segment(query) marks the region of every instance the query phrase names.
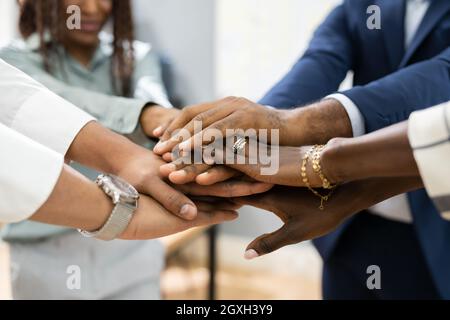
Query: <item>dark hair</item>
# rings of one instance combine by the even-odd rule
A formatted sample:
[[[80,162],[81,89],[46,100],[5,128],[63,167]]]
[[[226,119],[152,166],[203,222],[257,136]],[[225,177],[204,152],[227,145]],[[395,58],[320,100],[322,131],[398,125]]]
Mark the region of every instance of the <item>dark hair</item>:
[[[65,12],[60,0],[22,0],[19,22],[19,28],[23,37],[27,38],[34,33],[38,33],[40,38],[40,51],[42,55],[45,69],[51,73],[50,59],[50,55],[54,53],[55,46],[60,43],[61,37],[61,30],[65,25],[60,17],[66,17]],[[130,0],[112,0],[113,46],[113,50],[112,77],[113,85],[119,93],[125,96],[129,96],[131,89],[131,79],[134,68],[134,54],[132,45],[134,38],[134,25]],[[50,35],[50,41],[45,41],[44,36],[45,32]]]

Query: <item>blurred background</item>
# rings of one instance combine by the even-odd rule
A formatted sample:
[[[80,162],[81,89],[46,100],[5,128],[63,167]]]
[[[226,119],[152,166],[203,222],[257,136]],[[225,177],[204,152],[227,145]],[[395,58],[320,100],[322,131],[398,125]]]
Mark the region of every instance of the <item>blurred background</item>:
[[[183,105],[216,99],[228,95],[244,96],[250,99],[257,100],[286,73],[303,52],[315,28],[339,0],[134,0],[137,38],[152,43],[155,49],[171,63],[173,91]],[[244,208],[238,221],[220,227],[217,232],[215,287],[215,297],[221,299],[320,299],[320,259],[310,243],[287,247],[269,256],[250,262],[243,260],[244,249],[251,240],[261,234],[273,231],[281,226],[280,221],[271,214],[250,208]],[[167,267],[162,280],[163,296],[168,299],[207,299],[210,275],[208,262],[210,257],[209,247],[211,238],[204,230],[197,230],[165,239],[167,251]],[[16,0],[1,0],[0,5],[0,46],[6,45],[16,36],[17,8]],[[8,280],[9,273],[5,266],[9,255],[5,244],[0,246],[0,298],[7,299],[9,295]]]

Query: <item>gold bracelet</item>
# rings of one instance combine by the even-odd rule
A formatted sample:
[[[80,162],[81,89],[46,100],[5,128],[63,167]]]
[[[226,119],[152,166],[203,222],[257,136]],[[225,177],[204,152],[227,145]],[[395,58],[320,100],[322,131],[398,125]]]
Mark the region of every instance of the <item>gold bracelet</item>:
[[[321,161],[322,155],[324,150],[326,146],[324,145],[317,145],[313,147],[313,154],[312,159],[313,169],[315,173],[319,176],[322,182],[322,186],[324,189],[328,189],[328,190],[336,188],[337,185],[332,185],[322,172]]]
[[[326,196],[322,195],[311,187],[307,174],[307,167],[308,161],[312,156],[315,148],[313,146],[304,156],[302,160],[301,172],[302,180],[303,182],[310,191],[315,195],[321,199],[320,205],[319,208],[320,210],[324,210],[324,202],[327,202],[330,198],[334,191],[334,187]]]

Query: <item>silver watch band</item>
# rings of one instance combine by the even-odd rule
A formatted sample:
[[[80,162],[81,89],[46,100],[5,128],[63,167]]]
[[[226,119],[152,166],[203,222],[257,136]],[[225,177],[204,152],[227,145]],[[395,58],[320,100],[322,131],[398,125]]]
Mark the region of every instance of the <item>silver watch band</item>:
[[[94,237],[101,240],[108,241],[114,240],[122,234],[128,226],[135,210],[135,208],[122,203],[117,203],[107,221],[100,230],[92,233],[84,231],[79,230],[84,236],[89,237]]]

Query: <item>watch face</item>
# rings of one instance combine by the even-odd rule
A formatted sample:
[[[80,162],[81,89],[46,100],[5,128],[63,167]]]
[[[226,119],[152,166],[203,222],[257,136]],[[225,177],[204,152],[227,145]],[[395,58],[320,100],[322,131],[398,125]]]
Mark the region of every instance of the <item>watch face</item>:
[[[128,202],[135,202],[139,198],[139,194],[134,187],[119,177],[112,175],[104,175],[101,179],[104,189],[110,191],[110,196],[119,195],[121,200]]]

